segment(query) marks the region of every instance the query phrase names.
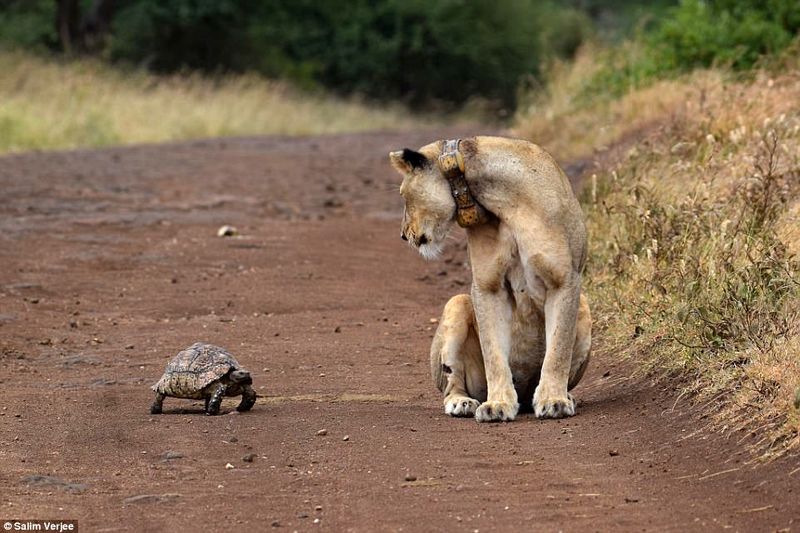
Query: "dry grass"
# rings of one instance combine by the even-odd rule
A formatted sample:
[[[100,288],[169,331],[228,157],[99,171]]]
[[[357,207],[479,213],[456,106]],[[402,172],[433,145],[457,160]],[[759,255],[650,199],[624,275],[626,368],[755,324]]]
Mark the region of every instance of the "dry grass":
[[[518,132],[552,149],[560,158],[573,157],[626,138],[634,143],[626,155],[593,178],[584,199],[591,237],[587,291],[592,302],[599,351],[625,355],[656,375],[681,375],[694,398],[711,406],[719,428],[729,431],[742,430],[754,434],[761,450],[769,455],[800,447],[800,413],[794,403],[800,382],[800,244],[800,70],[794,69],[776,76],[760,71],[750,82],[730,81],[722,71],[701,71],[678,80],[660,82],[614,100],[578,101],[581,81],[594,68],[585,55],[573,69],[558,65],[552,98],[540,100],[519,119]]]
[[[556,62],[551,66],[546,90],[538,93],[518,112],[514,129],[518,135],[530,139],[544,147],[558,158],[564,160],[585,156],[595,150],[601,150],[629,134],[664,120],[693,93],[693,87],[684,81],[663,80],[643,89],[629,93],[624,99],[614,99],[602,97],[588,98],[586,92],[590,81],[602,66],[601,53],[590,46],[579,51],[574,63]],[[721,77],[720,73],[711,71],[701,74],[711,82]]]
[[[121,72],[95,61],[56,62],[17,52],[0,52],[0,152],[40,149],[98,146],[222,136],[265,134],[304,135],[423,126],[422,119],[413,118],[403,109],[389,106],[378,109],[358,102],[301,94],[286,85],[250,75],[234,76],[210,79],[195,75],[160,77],[138,72]]]

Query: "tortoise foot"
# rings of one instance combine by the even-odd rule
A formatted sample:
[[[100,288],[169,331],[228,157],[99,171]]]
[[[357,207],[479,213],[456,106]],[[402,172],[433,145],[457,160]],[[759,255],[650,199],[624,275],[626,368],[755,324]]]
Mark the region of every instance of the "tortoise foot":
[[[256,394],[254,390],[248,384],[244,388],[242,395],[242,399],[236,410],[240,412],[245,412],[250,410],[256,402]]]

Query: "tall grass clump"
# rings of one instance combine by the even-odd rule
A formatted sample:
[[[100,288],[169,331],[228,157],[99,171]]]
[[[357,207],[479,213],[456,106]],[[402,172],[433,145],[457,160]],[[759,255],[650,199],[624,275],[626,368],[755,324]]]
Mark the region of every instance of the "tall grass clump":
[[[729,427],[748,428],[771,452],[797,446],[800,417],[792,399],[800,384],[800,266],[796,254],[797,243],[785,229],[797,226],[796,214],[800,193],[800,111],[790,104],[800,98],[800,82],[786,77],[776,82],[784,88],[775,88],[776,81],[758,80],[751,86],[727,89],[722,85],[701,86],[692,100],[676,110],[672,120],[633,148],[617,168],[599,174],[586,202],[593,241],[589,291],[600,310],[601,324],[613,348],[657,371],[676,372],[688,377],[688,389],[706,399],[714,399],[713,408]]]
[[[797,228],[797,219],[790,220],[800,201],[800,110],[793,105],[800,97],[800,82],[794,77],[726,85],[698,76],[691,79],[694,93],[644,140],[637,142],[617,167],[598,174],[585,200],[593,242],[589,289],[608,343],[604,349],[622,353],[658,373],[679,374],[688,378],[687,389],[705,399],[714,399],[713,408],[729,428],[748,428],[773,452],[799,444],[800,417],[793,405],[794,392],[800,385],[800,265],[789,228]]]
[[[137,71],[116,70],[96,60],[54,61],[19,52],[0,52],[0,152],[40,149],[67,148],[167,141],[222,136],[266,134],[305,135],[421,126],[425,121],[411,116],[399,106],[372,107],[356,100],[301,93],[284,83],[270,81],[255,75],[233,75],[218,77],[206,77],[196,74],[160,76]]]
[[[601,150],[654,124],[662,121],[672,113],[674,108],[686,100],[693,91],[692,85],[680,78],[660,80],[636,91],[632,91],[623,99],[611,97],[607,94],[596,94],[589,92],[599,72],[607,66],[607,50],[591,46],[584,46],[578,52],[573,62],[555,61],[549,65],[546,84],[542,90],[530,93],[522,102],[515,117],[513,126],[516,133],[543,145],[561,159],[572,159],[586,156],[597,150]],[[707,78],[720,81],[725,77],[721,72],[710,71],[703,74]]]
[[[754,70],[749,80],[740,80],[720,70],[699,71],[630,91],[620,98],[583,99],[581,92],[597,64],[579,61],[571,67],[563,65],[555,70],[554,91],[535,102],[518,118],[517,132],[553,150],[562,159],[601,150],[604,154],[584,185],[582,196],[590,233],[590,255],[585,286],[592,305],[598,350],[613,358],[624,357],[653,376],[676,378],[683,392],[705,406],[718,429],[755,436],[760,450],[774,455],[800,446],[800,406],[794,405],[800,386],[800,111],[800,73],[794,65],[779,75]]]

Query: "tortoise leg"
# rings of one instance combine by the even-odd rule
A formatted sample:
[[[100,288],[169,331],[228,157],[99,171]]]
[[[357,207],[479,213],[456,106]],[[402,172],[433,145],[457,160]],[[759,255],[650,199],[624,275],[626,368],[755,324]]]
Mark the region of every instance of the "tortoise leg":
[[[206,397],[205,400],[204,409],[207,413],[209,406],[209,402],[210,404],[211,397]]]
[[[248,411],[252,408],[256,401],[256,393],[250,385],[244,385],[242,388],[242,399],[236,410],[240,412]]]
[[[218,415],[222,399],[224,397],[226,390],[226,386],[220,383],[212,394],[207,404],[206,413],[208,415]]]
[[[150,414],[162,414],[162,406],[165,395],[160,393],[156,393],[155,399],[150,409]]]

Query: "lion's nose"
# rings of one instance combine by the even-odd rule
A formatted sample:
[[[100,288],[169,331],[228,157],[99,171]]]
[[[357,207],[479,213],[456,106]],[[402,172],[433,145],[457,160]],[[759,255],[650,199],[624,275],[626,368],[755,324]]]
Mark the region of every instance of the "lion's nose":
[[[418,240],[419,245],[423,245],[428,243],[428,239],[426,235],[424,235],[424,234],[420,236]]]
[[[408,239],[405,234],[406,233],[401,232],[401,238],[403,241],[407,241]]]

